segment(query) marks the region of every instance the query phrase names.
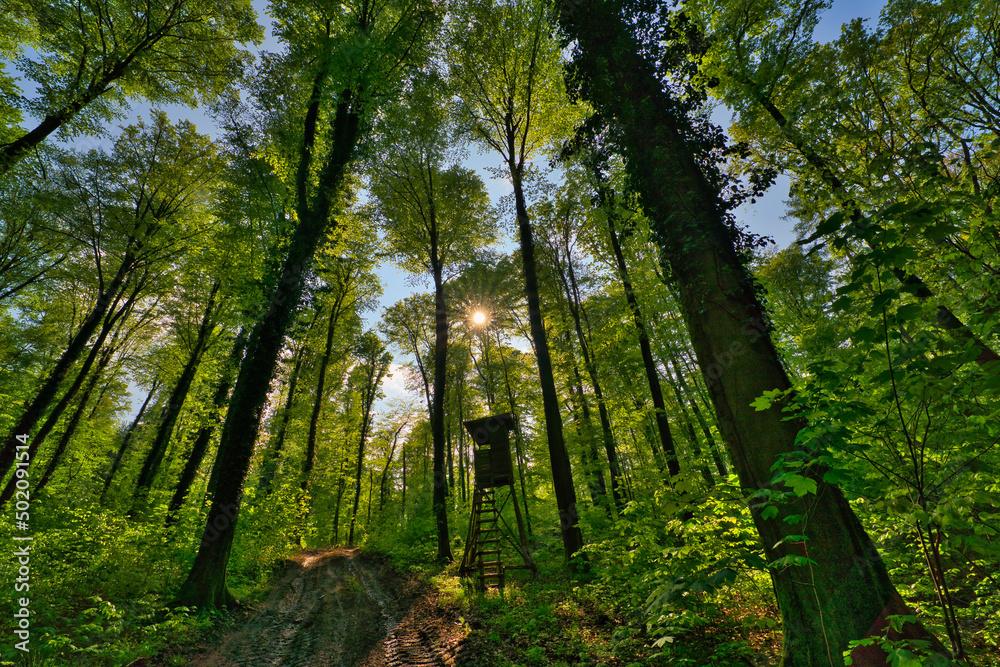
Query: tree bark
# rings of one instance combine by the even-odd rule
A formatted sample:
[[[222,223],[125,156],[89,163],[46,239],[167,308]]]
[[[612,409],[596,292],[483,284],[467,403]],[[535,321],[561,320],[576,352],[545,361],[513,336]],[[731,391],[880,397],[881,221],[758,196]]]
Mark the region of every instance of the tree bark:
[[[226,405],[236,372],[245,351],[247,340],[247,331],[242,327],[232,347],[227,365],[218,381],[213,398],[213,411],[207,423],[203,424],[199,431],[178,482],[168,508],[166,526],[172,525],[189,492],[216,429],[216,423],[222,410]]]
[[[437,540],[437,553],[436,557],[439,562],[451,562],[453,558],[450,543],[446,499],[447,495],[447,481],[445,473],[445,422],[444,407],[446,388],[448,341],[449,330],[448,321],[448,310],[444,292],[443,267],[438,253],[436,219],[432,203],[431,212],[431,259],[435,288],[435,364],[431,419],[431,427],[433,442],[433,503]]]
[[[823,481],[822,470],[804,470],[816,485],[816,492],[778,506],[777,516],[765,518],[760,493],[772,490],[771,466],[793,450],[802,421],[785,419],[779,404],[758,412],[749,403],[767,391],[791,388],[774,347],[749,275],[734,249],[732,233],[726,222],[723,202],[695,157],[685,117],[677,115],[652,66],[640,55],[641,47],[614,4],[600,0],[563,1],[560,21],[567,36],[577,40],[576,73],[587,81],[583,96],[620,127],[627,166],[680,292],[680,305],[728,447],[743,488],[751,495],[751,513],[769,561],[799,556],[808,559],[771,572],[784,625],[783,666],[844,664],[842,655],[851,640],[878,635],[889,629],[885,616],[909,611],[892,584],[877,550],[838,488]],[[854,665],[885,665],[886,655],[874,646],[853,651]],[[938,641],[919,624],[904,625],[904,634]],[[792,527],[783,520],[794,514],[808,519]],[[806,535],[805,541],[789,539],[790,534]]]
[[[535,348],[542,394],[545,425],[555,492],[559,512],[560,526],[566,561],[570,562],[583,546],[583,538],[579,523],[576,495],[568,453],[565,444],[562,421],[547,337],[541,312],[534,239],[521,181],[522,168],[511,160],[509,165],[514,191],[522,263],[523,267],[531,337]],[[514,156],[513,145],[508,155]]]

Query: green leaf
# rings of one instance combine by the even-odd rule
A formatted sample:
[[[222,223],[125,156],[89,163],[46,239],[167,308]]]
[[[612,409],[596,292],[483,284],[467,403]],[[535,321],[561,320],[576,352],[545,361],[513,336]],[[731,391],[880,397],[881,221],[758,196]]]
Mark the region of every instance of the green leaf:
[[[767,520],[776,517],[778,513],[778,510],[776,506],[771,505],[763,509],[761,513],[761,518]]]
[[[869,312],[873,315],[877,315],[881,313],[881,309],[900,297],[899,292],[894,289],[888,289],[879,294],[874,297],[871,308]]]
[[[847,309],[852,305],[853,301],[850,297],[845,295],[840,297],[834,301],[831,307],[834,312],[842,312]]]
[[[854,331],[851,335],[851,339],[855,344],[864,343],[869,343],[877,341],[879,337],[879,332],[872,327],[864,326]]]
[[[910,205],[906,203],[899,202],[891,205],[882,211],[881,217],[894,218],[899,215],[907,213]]]
[[[830,484],[839,484],[849,480],[850,478],[843,470],[831,469],[824,473],[823,477],[823,481]]]
[[[821,235],[827,235],[837,232],[841,227],[845,219],[845,216],[843,212],[837,212],[819,224],[816,229],[816,234]]]
[[[718,587],[730,583],[736,579],[737,575],[736,571],[727,567],[720,570],[707,579],[707,583],[713,587]]]
[[[783,482],[785,486],[790,487],[799,498],[809,493],[816,493],[817,489],[817,484],[816,480],[799,475],[792,475]]]
[[[918,304],[906,304],[899,307],[896,312],[896,316],[897,322],[901,322],[911,320],[915,320],[921,317],[923,310],[922,306]]]

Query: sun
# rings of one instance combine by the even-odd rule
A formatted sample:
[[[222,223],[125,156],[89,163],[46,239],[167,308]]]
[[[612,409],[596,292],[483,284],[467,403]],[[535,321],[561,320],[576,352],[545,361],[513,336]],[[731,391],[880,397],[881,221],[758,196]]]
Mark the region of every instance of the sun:
[[[486,315],[481,312],[476,312],[473,316],[473,322],[476,324],[483,324],[486,319]]]

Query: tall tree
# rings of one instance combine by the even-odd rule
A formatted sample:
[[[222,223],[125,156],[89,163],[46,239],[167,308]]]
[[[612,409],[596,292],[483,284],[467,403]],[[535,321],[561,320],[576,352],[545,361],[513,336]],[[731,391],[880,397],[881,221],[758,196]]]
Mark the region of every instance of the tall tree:
[[[474,172],[456,165],[446,167],[447,149],[443,104],[433,93],[436,81],[422,81],[406,105],[405,115],[411,121],[388,136],[387,154],[380,154],[377,177],[372,186],[376,209],[386,231],[388,244],[398,263],[407,270],[431,273],[434,285],[435,324],[433,386],[430,410],[430,421],[433,444],[433,505],[437,534],[438,561],[452,561],[447,515],[445,477],[445,412],[449,327],[449,309],[445,294],[445,282],[455,263],[495,239],[495,228],[484,184]]]
[[[589,175],[596,197],[596,202],[603,214],[617,274],[621,283],[636,331],[647,382],[653,405],[655,421],[662,451],[666,460],[667,470],[671,477],[680,474],[680,467],[672,432],[668,418],[658,369],[653,357],[646,325],[630,277],[620,239],[619,222],[620,206],[615,192],[602,173],[607,156],[603,156],[596,146],[588,146],[589,150],[581,157],[589,171]]]
[[[271,486],[278,469],[279,457],[282,453],[292,412],[307,346],[306,342],[321,313],[321,309],[315,308],[309,326],[302,335],[302,340],[293,356],[294,362],[287,378],[285,402],[279,413],[277,428],[273,433],[271,441],[266,448],[261,458],[261,472],[258,481],[257,491],[258,495],[267,495],[271,490]]]
[[[66,236],[58,221],[60,204],[68,203],[57,179],[46,178],[55,166],[50,156],[40,151],[39,159],[26,161],[0,181],[0,302],[12,297],[52,275],[52,270],[67,260],[72,251],[81,246],[81,242]]]
[[[194,563],[176,598],[178,603],[204,607],[217,607],[234,601],[225,580],[246,474],[251,460],[267,395],[285,335],[304,288],[304,280],[319,243],[329,231],[331,213],[364,130],[362,115],[375,113],[377,102],[392,93],[404,67],[419,53],[424,31],[434,16],[430,8],[419,2],[382,4],[362,2],[327,8],[325,15],[309,11],[302,17],[284,7],[277,10],[281,18],[279,33],[290,42],[284,66],[305,69],[305,104],[294,178],[296,220],[278,276],[270,292],[269,306],[253,327],[221,434],[218,457],[221,473],[206,521],[206,528]]]
[[[116,473],[119,469],[133,435],[140,424],[143,416],[157,390],[161,385],[159,378],[155,378],[152,383],[145,399],[129,426],[126,430],[122,437],[122,441],[112,461],[112,464],[105,478],[99,502],[103,505],[112,482]]]
[[[584,330],[585,309],[577,276],[578,269],[573,256],[577,239],[574,218],[583,214],[564,188],[553,201],[543,202],[536,207],[537,217],[545,222],[545,232],[544,238],[553,268],[563,289],[563,294],[583,360],[584,366],[597,402],[603,443],[608,461],[613,500],[619,512],[623,507],[624,499],[620,485],[620,474],[616,442],[611,425],[608,407],[600,380],[590,337]]]
[[[360,381],[361,417],[360,431],[358,443],[356,469],[354,479],[355,484],[353,504],[347,545],[353,545],[361,492],[361,486],[366,444],[370,433],[375,401],[380,395],[380,385],[391,365],[392,357],[376,334],[367,331],[362,337],[357,348],[359,363],[356,375]]]
[[[132,513],[142,510],[167,450],[173,431],[196,375],[204,354],[210,344],[216,324],[217,297],[222,283],[216,279],[210,289],[202,317],[188,351],[188,357],[165,405],[160,416],[160,422],[150,448],[139,473],[133,498]]]
[[[817,241],[840,248],[849,243],[879,256],[880,251],[901,249],[906,261],[890,261],[890,269],[903,291],[933,305],[923,317],[974,351],[972,359],[991,375],[1000,372],[997,343],[984,334],[978,293],[994,291],[1000,267],[990,260],[999,248],[980,212],[993,210],[995,194],[980,184],[996,178],[992,149],[981,150],[997,136],[997,109],[992,99],[996,86],[996,47],[992,40],[995,9],[978,3],[888,2],[880,29],[869,32],[858,22],[847,25],[834,45],[817,45],[811,35],[828,1],[800,0],[776,10],[769,3],[743,0],[714,11],[695,12],[698,22],[712,37],[713,46],[704,58],[708,74],[717,78],[716,93],[740,113],[734,131],[755,145],[748,163],[759,163],[761,153],[793,176],[791,191],[805,244]],[[971,263],[987,284],[957,291],[950,279],[940,275],[939,267]],[[940,192],[948,192],[949,203],[937,208]],[[817,100],[830,100],[818,114]]]
[[[512,184],[531,335],[537,358],[550,458],[565,554],[569,561],[583,546],[570,463],[564,440],[562,420],[540,300],[534,238],[525,192],[526,161],[539,153],[546,143],[566,129],[572,117],[558,74],[559,50],[549,34],[544,3],[534,0],[518,0],[500,3],[489,0],[474,0],[459,7],[450,38],[450,74],[460,98],[461,123],[472,138],[500,156]]]
[[[759,411],[751,404],[766,392],[785,391],[791,386],[774,348],[752,280],[734,245],[734,232],[726,217],[727,206],[720,196],[720,176],[705,153],[710,142],[691,119],[692,101],[680,102],[668,91],[618,5],[600,0],[561,3],[560,23],[568,38],[575,39],[573,69],[583,95],[618,128],[630,176],[655,227],[656,238],[679,290],[682,311],[719,420],[719,425],[744,490],[751,495],[751,513],[769,560],[789,562],[789,567],[771,571],[784,626],[782,665],[841,665],[849,641],[890,631],[886,615],[908,613],[875,547],[838,488],[824,479],[822,467],[808,466],[801,471],[805,486],[793,501],[769,506],[765,498],[773,488],[771,467],[794,451],[801,421],[785,419],[778,404]],[[879,648],[870,647],[854,650],[854,664],[883,665],[886,657]],[[904,627],[907,636],[934,637],[916,623]],[[783,518],[794,515],[809,518],[792,528]]]

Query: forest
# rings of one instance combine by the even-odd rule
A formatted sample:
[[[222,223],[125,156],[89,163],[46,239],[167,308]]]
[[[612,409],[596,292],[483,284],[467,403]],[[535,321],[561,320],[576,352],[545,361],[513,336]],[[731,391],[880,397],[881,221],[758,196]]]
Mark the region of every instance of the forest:
[[[4,616],[0,666],[409,666],[1000,666],[1000,104],[1000,4],[995,0],[887,0],[859,18],[840,0],[0,0],[0,496]],[[785,185],[789,193],[764,226],[747,215]],[[822,40],[816,29],[830,12],[844,19]]]

